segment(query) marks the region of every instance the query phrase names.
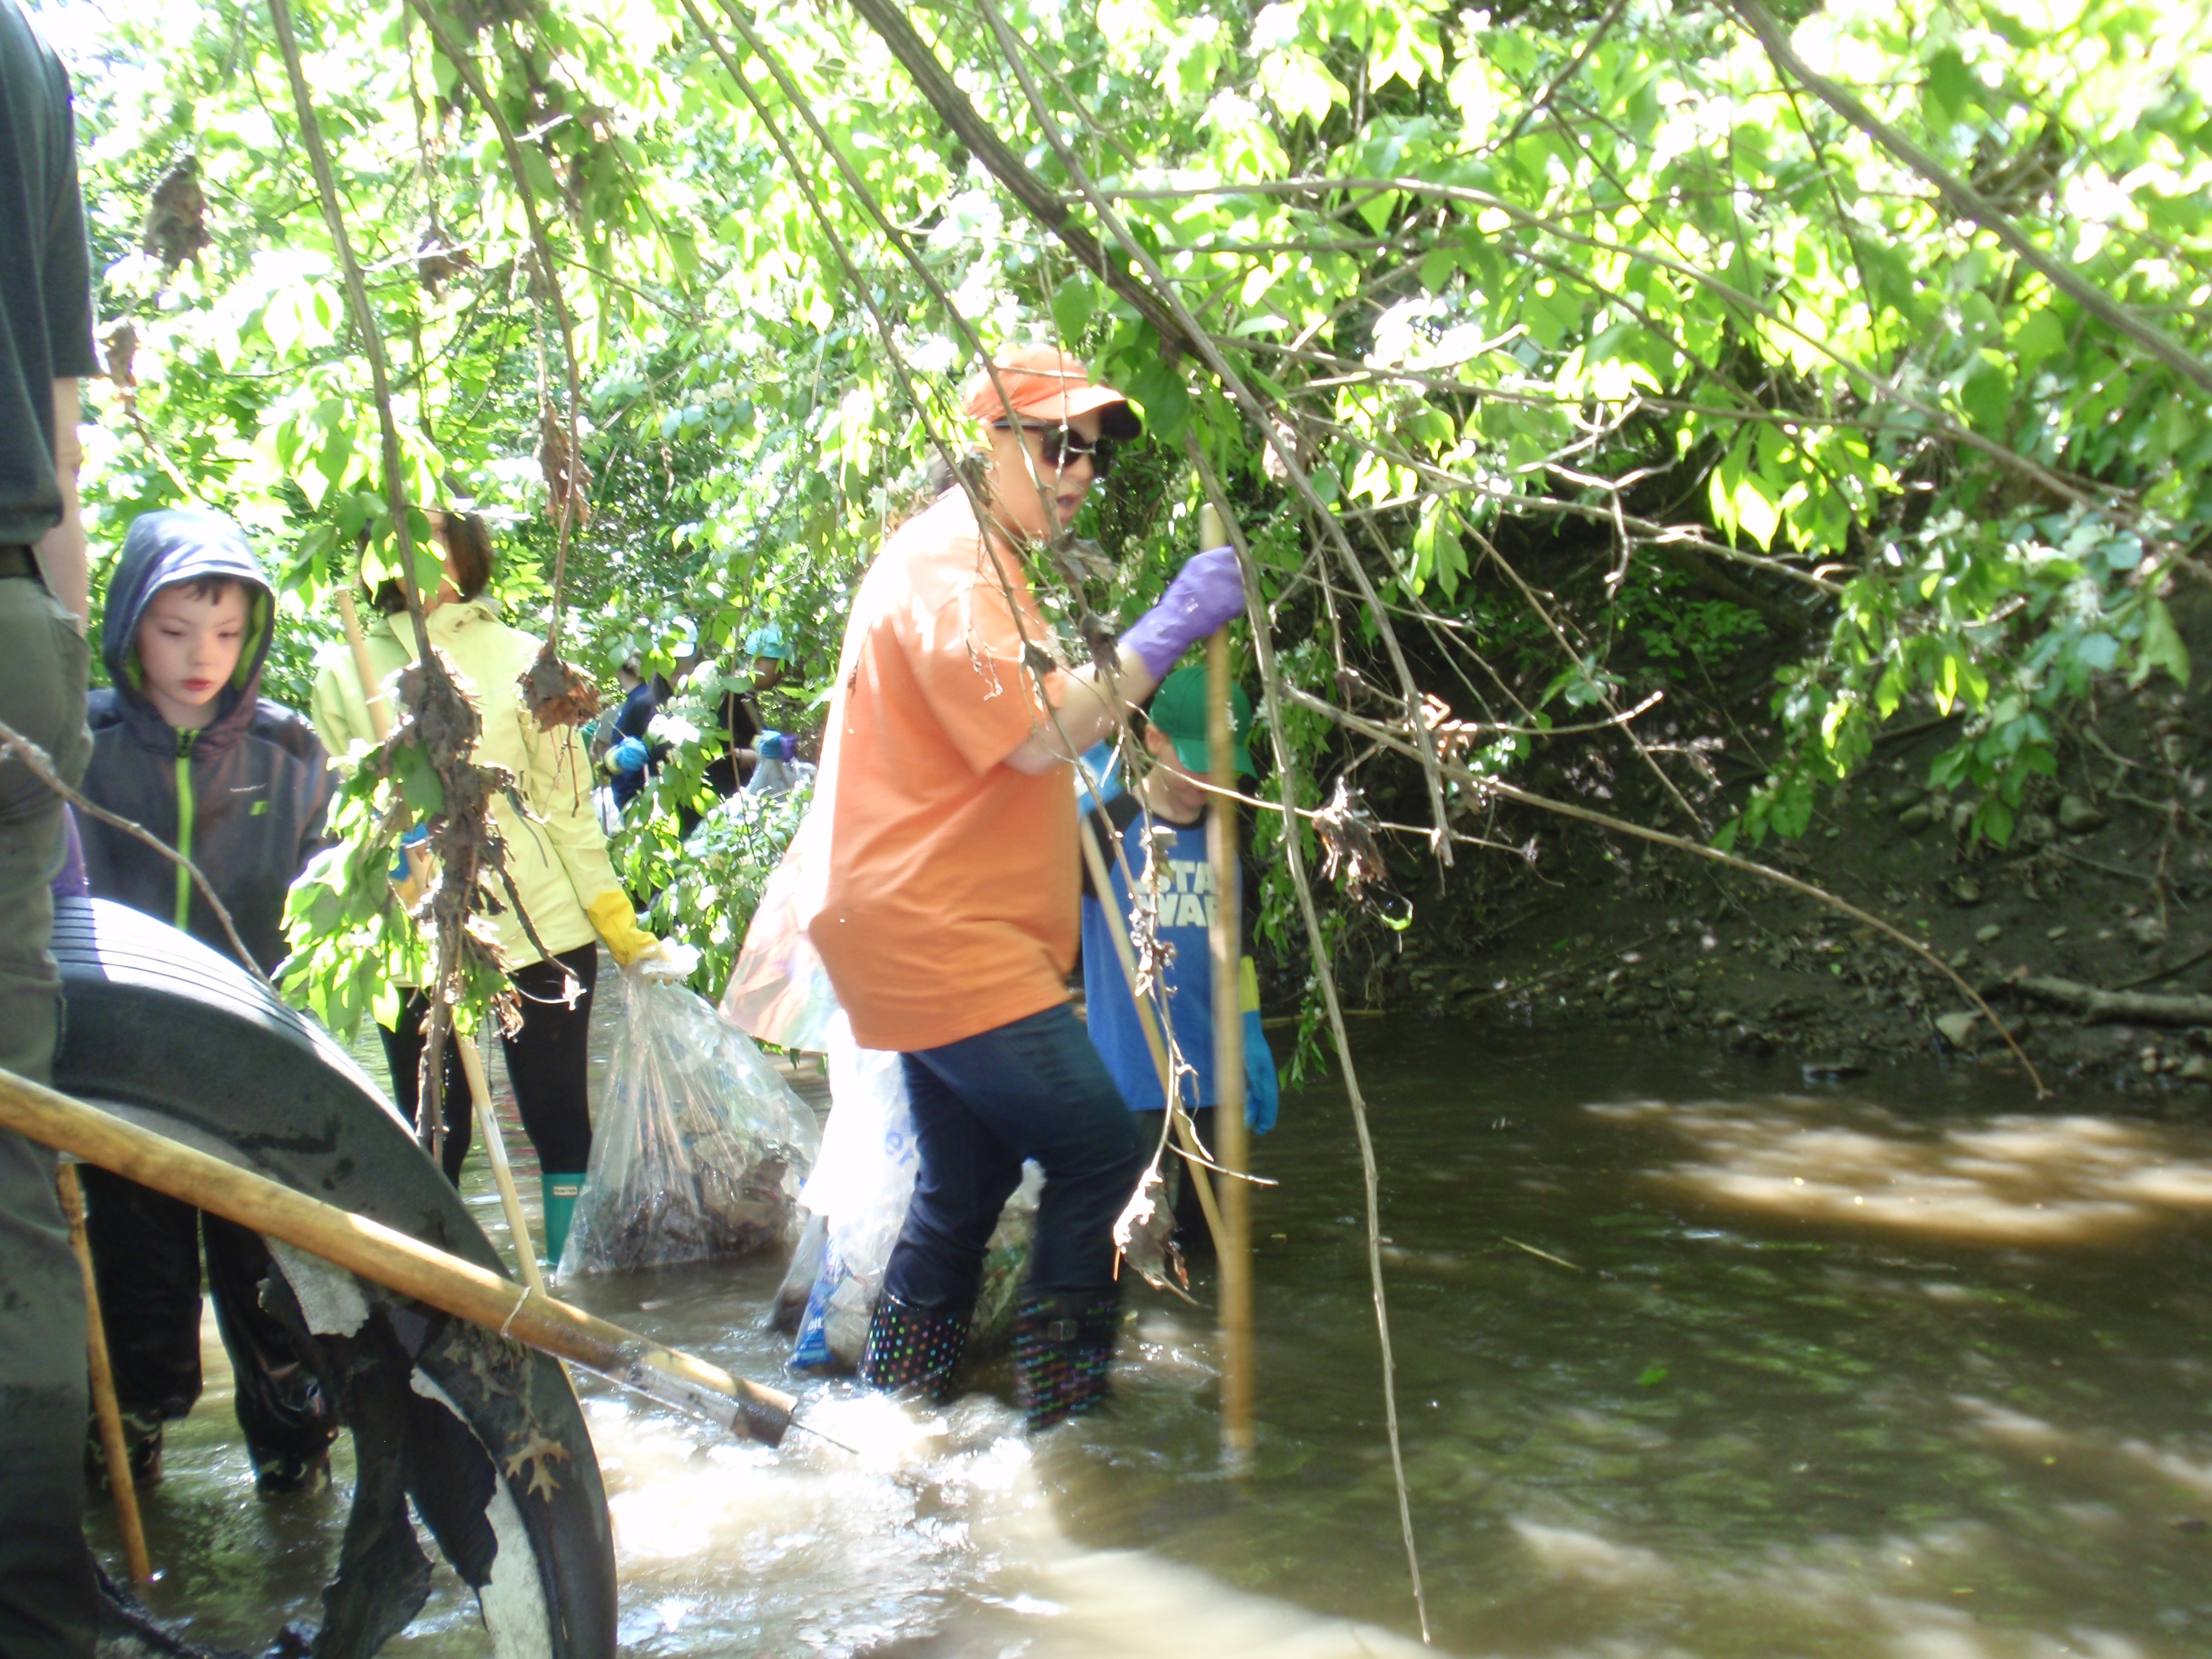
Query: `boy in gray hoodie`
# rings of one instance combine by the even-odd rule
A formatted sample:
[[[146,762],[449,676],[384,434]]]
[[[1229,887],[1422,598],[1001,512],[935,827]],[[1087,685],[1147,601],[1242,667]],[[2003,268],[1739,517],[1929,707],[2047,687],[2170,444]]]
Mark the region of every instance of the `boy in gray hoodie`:
[[[82,786],[86,796],[184,852],[204,872],[264,973],[282,959],[286,891],[324,839],[331,781],[320,742],[304,718],[258,694],[271,641],[276,596],[237,525],[206,511],[159,511],[135,520],[106,597],[101,650],[112,684],[89,699],[93,754]],[[118,1395],[131,1436],[134,1478],[158,1479],[162,1422],[185,1415],[201,1390],[198,1337],[201,1236],[219,1328],[236,1374],[236,1408],[264,1496],[312,1488],[327,1480],[329,1447],[338,1427],[329,1400],[284,1326],[260,1304],[269,1255],[258,1235],[107,1173],[85,1167],[88,1224]],[[133,837],[86,816],[80,823],[89,892],[161,918],[228,956],[233,948],[212,908],[184,871]]]

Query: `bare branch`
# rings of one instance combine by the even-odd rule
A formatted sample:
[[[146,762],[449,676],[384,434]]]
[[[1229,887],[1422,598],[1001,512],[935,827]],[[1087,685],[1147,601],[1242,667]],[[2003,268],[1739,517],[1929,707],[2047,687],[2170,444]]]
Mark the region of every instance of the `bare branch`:
[[[239,934],[231,915],[204,875],[191,860],[140,825],[95,803],[59,776],[47,754],[40,745],[3,722],[0,722],[0,750],[14,757],[39,781],[78,811],[130,835],[187,873],[220,922],[234,955],[246,970],[274,995],[274,988]]]

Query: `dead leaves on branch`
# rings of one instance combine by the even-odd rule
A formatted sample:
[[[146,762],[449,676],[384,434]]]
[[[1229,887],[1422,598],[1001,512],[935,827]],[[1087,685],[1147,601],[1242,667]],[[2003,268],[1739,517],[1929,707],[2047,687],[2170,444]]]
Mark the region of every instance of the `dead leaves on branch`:
[[[572,447],[569,422],[549,399],[541,405],[538,460],[549,494],[548,513],[556,525],[567,521],[580,526],[589,522],[591,513],[587,493],[592,479],[591,473]]]
[[[167,171],[153,189],[143,228],[141,245],[143,253],[161,259],[165,275],[174,271],[187,260],[197,261],[200,253],[212,244],[212,237],[206,226],[206,199],[199,180],[198,157],[186,155]]]
[[[517,681],[525,705],[541,726],[549,731],[580,726],[595,716],[601,708],[601,693],[597,683],[562,659],[550,639],[530,667]]]

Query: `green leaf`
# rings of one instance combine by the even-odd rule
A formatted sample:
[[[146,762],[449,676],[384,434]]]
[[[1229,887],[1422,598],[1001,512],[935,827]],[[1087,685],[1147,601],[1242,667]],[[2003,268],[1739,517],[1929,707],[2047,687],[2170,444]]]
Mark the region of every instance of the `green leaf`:
[[[2137,645],[2136,661],[2128,678],[2131,686],[2141,686],[2155,670],[2163,669],[2179,686],[2187,687],[2191,665],[2187,649],[2163,600],[2153,594],[2147,599],[2142,635]]]
[[[1934,53],[1929,61],[1924,91],[1931,113],[1942,125],[1958,120],[1968,107],[1978,89],[1978,83],[1956,48],[1945,47]]]
[[[2054,313],[2047,307],[2028,313],[2010,334],[2009,345],[2021,376],[2032,376],[2040,364],[2067,348],[2066,330]]]
[[[1062,340],[1073,343],[1082,340],[1096,306],[1097,294],[1090,283],[1076,276],[1062,281],[1052,297],[1052,312]]]

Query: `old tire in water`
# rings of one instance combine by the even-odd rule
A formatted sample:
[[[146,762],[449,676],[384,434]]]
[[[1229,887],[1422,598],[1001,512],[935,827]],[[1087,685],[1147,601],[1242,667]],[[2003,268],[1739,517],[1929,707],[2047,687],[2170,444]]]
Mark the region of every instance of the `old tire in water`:
[[[462,1579],[476,1590],[500,1659],[599,1659],[616,1653],[617,1591],[606,1498],[581,1412],[559,1362],[277,1245],[270,1289],[343,1376],[361,1474],[317,1654],[368,1654],[410,1620],[427,1590],[428,1571],[406,1516],[409,1499]],[[58,904],[53,944],[64,982],[65,1022],[55,1066],[56,1086],[154,1130],[503,1274],[507,1270],[396,1109],[325,1031],[276,1000],[235,964],[159,921],[102,900]]]

